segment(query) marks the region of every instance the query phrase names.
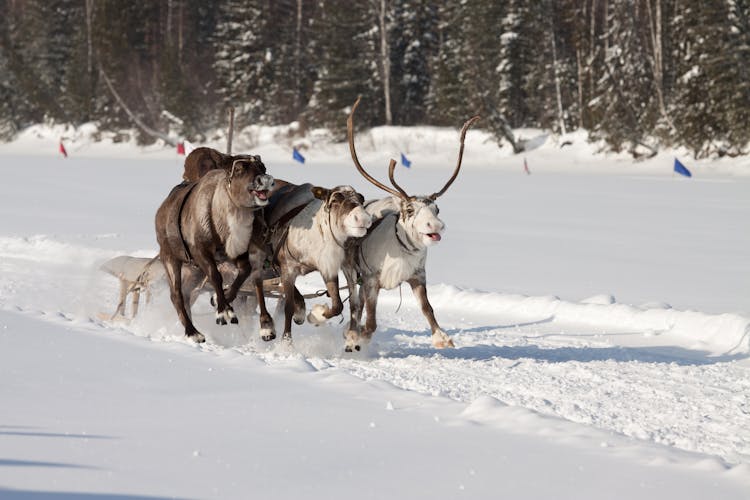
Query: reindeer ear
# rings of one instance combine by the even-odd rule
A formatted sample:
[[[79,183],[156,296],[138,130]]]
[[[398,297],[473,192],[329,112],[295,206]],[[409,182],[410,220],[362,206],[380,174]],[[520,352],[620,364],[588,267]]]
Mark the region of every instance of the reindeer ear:
[[[322,187],[321,187],[316,186],[311,188],[312,193],[315,198],[319,199],[324,201],[327,200],[331,192],[330,190]]]

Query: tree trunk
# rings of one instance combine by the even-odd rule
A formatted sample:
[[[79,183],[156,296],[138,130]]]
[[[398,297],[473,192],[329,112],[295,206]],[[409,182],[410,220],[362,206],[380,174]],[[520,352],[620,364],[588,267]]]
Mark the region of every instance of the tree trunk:
[[[578,128],[583,129],[584,127],[584,90],[583,85],[584,73],[582,63],[581,51],[580,47],[576,47],[577,78],[578,104],[579,111],[578,122]]]
[[[386,27],[385,19],[386,11],[386,0],[380,0],[379,22],[380,30],[380,53],[382,73],[384,98],[385,104],[385,119],[386,125],[392,125],[392,117],[390,91],[390,66],[389,51]]]
[[[655,0],[655,12],[652,8],[651,0],[646,0],[646,8],[648,13],[649,29],[651,41],[652,55],[652,67],[654,83],[659,111],[673,132],[675,132],[675,126],[667,112],[665,104],[663,88],[663,60],[661,0]]]
[[[567,133],[562,102],[557,56],[555,35],[553,25],[550,28],[550,36],[552,48],[553,64],[553,71],[557,104],[558,118],[561,132],[563,135]]]
[[[302,47],[302,6],[303,0],[297,0],[296,19],[295,57],[294,80],[295,87],[293,94],[293,101],[294,115],[297,116],[301,113],[300,91],[301,93],[301,69]]]
[[[94,0],[85,0],[85,4],[87,47],[87,68],[88,82],[87,111],[86,115],[88,120],[93,110],[93,103],[96,92],[96,80],[94,74],[94,55],[92,31],[92,23],[94,4]]]
[[[183,30],[184,28],[184,21],[183,0],[179,0],[178,3],[178,62],[181,67],[183,60],[184,36]]]

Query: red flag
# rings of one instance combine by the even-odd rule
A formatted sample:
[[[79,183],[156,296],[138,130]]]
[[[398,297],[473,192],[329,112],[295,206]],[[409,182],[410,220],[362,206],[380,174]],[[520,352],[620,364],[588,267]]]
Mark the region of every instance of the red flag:
[[[177,154],[180,155],[185,155],[185,146],[183,142],[178,142],[177,145]]]
[[[531,173],[528,167],[528,165],[525,157],[524,160],[524,170],[527,175],[530,175]]]
[[[63,144],[62,139],[59,143],[59,152],[66,158],[68,157],[67,152]]]

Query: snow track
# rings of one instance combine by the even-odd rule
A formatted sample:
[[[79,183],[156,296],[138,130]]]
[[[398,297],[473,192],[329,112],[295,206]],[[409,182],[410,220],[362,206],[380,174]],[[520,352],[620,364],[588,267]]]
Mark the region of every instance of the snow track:
[[[750,319],[734,314],[713,315],[692,311],[676,311],[664,305],[636,307],[615,303],[613,298],[601,295],[576,304],[551,297],[531,297],[463,290],[442,284],[428,289],[439,320],[453,338],[458,348],[439,352],[431,347],[425,321],[406,288],[398,314],[399,291],[381,293],[378,333],[363,354],[343,355],[342,325],[333,322],[318,329],[307,324],[294,330],[294,348],[259,341],[255,317],[236,326],[216,327],[205,300],[196,306],[197,325],[207,334],[210,343],[201,349],[211,352],[233,351],[281,367],[315,371],[338,370],[366,380],[384,381],[402,389],[467,402],[467,419],[492,419],[491,423],[514,431],[562,435],[571,428],[533,420],[523,425],[509,407],[522,408],[540,416],[560,419],[641,440],[718,457],[723,466],[750,465],[750,366],[748,362]],[[96,270],[100,262],[118,253],[41,236],[30,238],[0,238],[0,305],[1,309],[40,312],[97,328],[104,333],[118,328],[154,340],[184,342],[171,305],[164,292],[129,325],[111,325],[94,320],[97,311],[113,311],[118,288],[115,280]],[[318,289],[320,280],[315,274],[302,283],[307,290]],[[493,405],[500,409],[501,418],[491,418]]]

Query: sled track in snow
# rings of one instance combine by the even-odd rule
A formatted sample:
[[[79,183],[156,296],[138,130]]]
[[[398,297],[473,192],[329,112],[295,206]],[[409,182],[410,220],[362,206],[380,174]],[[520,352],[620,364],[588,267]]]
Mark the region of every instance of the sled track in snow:
[[[205,351],[231,350],[279,366],[302,361],[312,370],[338,370],[366,380],[384,381],[403,389],[471,403],[489,396],[502,404],[689,451],[715,455],[728,465],[750,463],[750,366],[748,362],[750,319],[733,314],[717,315],[672,310],[665,306],[635,307],[618,304],[606,295],[575,304],[552,297],[529,297],[461,290],[441,284],[429,288],[438,319],[454,340],[458,348],[439,352],[431,347],[425,321],[406,288],[400,312],[395,313],[399,300],[398,291],[380,293],[379,328],[372,343],[363,353],[344,355],[341,333],[345,327],[334,322],[318,329],[307,324],[294,330],[294,349],[258,340],[255,318],[238,326],[216,327],[205,301],[196,308],[197,323],[210,339]],[[96,264],[115,254],[59,243],[45,238],[27,239],[0,238],[0,292],[0,308],[40,312],[90,326],[96,310],[113,310],[118,291],[114,280],[96,271]],[[182,342],[181,332],[166,294],[162,293],[132,324],[116,326],[98,323],[103,333],[116,327],[151,339]],[[319,288],[314,275],[302,283],[305,292]],[[497,423],[512,429],[513,422]]]

